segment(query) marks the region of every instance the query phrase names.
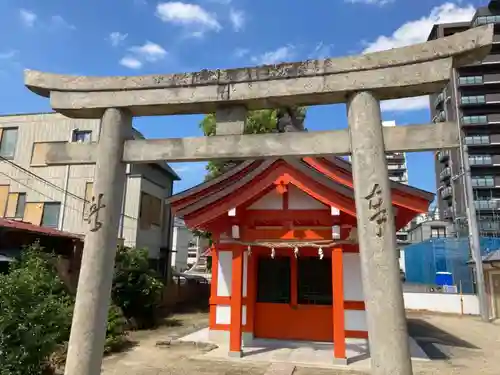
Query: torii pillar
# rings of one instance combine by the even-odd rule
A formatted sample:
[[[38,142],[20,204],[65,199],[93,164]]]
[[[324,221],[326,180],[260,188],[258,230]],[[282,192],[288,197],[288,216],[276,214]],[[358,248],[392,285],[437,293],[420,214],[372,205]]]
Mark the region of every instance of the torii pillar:
[[[396,234],[384,142],[379,101],[372,93],[367,91],[354,93],[348,100],[347,108],[352,150],[353,177],[358,227],[358,234],[364,294],[367,313],[366,315],[369,334],[372,375],[412,375],[412,369],[403,297],[396,252]]]

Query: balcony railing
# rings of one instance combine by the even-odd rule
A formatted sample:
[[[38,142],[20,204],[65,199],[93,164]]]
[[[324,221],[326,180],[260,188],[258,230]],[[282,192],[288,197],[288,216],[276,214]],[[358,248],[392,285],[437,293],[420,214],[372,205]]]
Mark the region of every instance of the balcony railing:
[[[488,135],[485,135],[481,136],[469,136],[465,137],[465,144],[470,146],[479,145],[488,145],[491,143],[490,138]]]
[[[476,200],[475,202],[474,200],[474,205],[477,210],[496,210],[500,208],[500,202],[495,200]]]
[[[444,188],[441,190],[441,197],[444,199],[448,199],[452,197],[452,192],[453,194],[452,188],[453,187],[449,186]]]
[[[453,217],[453,213],[451,209],[447,209],[443,210],[443,219],[448,220],[452,219]]]
[[[444,92],[441,92],[436,98],[434,102],[434,107],[438,107],[441,103],[443,103],[445,99],[445,95]]]
[[[447,167],[441,171],[440,174],[440,180],[442,181],[449,180],[451,177],[451,168],[449,167]]]
[[[388,169],[391,170],[405,170],[406,168],[407,167],[403,164],[388,164]]]
[[[500,231],[500,224],[499,222],[485,221],[479,221],[479,230],[482,231],[486,232],[493,231]]]
[[[473,125],[480,124],[480,125],[489,123],[488,122],[488,116],[486,115],[478,115],[474,116],[463,116],[461,121],[463,125]]]
[[[447,162],[445,161],[449,160],[449,151],[445,150],[444,151],[440,151],[437,153],[437,157],[440,162]]]
[[[435,115],[432,122],[437,123],[446,121],[446,113],[443,111],[441,111]]]
[[[474,27],[481,25],[492,23],[500,23],[500,15],[487,15],[485,16],[478,16],[474,21],[472,25]]]
[[[488,155],[470,155],[469,158],[469,164],[472,165],[476,166],[485,165],[492,165],[493,163],[492,157]]]

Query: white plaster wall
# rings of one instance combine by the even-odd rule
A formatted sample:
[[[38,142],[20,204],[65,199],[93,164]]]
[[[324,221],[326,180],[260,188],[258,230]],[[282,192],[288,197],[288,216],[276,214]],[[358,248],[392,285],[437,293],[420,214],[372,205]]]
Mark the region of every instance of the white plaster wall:
[[[265,195],[257,201],[252,204],[248,209],[252,210],[263,210],[268,209],[275,210],[279,210],[283,209],[283,196],[278,193],[274,188],[271,192]]]
[[[405,308],[409,310],[422,310],[436,312],[446,313],[461,314],[461,303],[463,303],[463,313],[467,315],[479,315],[479,302],[476,295],[465,295],[461,296],[457,294],[433,293],[416,293],[404,292],[404,298]]]
[[[232,251],[218,251],[218,263],[217,296],[227,297],[231,295],[231,286],[232,264]]]
[[[345,330],[365,331],[369,330],[368,329],[366,323],[366,312],[363,310],[345,310]]]
[[[230,324],[231,316],[231,306],[227,305],[217,305],[216,308],[216,324]],[[246,325],[246,317],[247,315],[246,310],[246,305],[242,305],[242,325]]]
[[[349,301],[364,301],[364,296],[362,284],[360,258],[359,253],[343,253],[343,270],[344,292],[344,300]]]
[[[288,185],[289,193],[289,201],[288,205],[289,209],[301,210],[316,209],[326,209],[330,210],[330,207],[327,206],[313,198],[301,190],[296,187],[292,185]]]
[[[232,251],[218,251],[218,267],[217,296],[231,296],[232,268]],[[245,297],[247,296],[248,284],[248,253],[246,250],[243,255],[243,269],[242,292],[242,296]]]

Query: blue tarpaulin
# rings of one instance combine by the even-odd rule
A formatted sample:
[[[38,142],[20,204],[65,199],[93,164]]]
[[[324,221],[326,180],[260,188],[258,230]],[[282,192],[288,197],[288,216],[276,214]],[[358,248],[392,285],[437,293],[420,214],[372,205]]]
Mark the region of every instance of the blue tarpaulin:
[[[431,285],[437,285],[436,280],[436,274],[444,272],[450,273],[454,284],[458,289],[461,285],[463,293],[473,293],[474,291],[472,272],[472,267],[466,263],[471,259],[470,252],[469,240],[466,236],[461,238],[432,238],[422,242],[405,247],[404,252],[405,262],[406,282],[409,283]],[[480,244],[482,256],[500,248],[500,238],[488,237],[480,237]]]

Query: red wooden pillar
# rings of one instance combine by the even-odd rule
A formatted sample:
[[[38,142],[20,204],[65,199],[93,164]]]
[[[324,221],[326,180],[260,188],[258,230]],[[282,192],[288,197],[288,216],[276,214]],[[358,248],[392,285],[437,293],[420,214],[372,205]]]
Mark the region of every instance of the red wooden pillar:
[[[332,255],[331,259],[332,263],[332,279],[333,301],[333,327],[334,357],[337,359],[346,359],[345,327],[344,295],[343,270],[343,255],[341,247],[337,247],[332,250]]]
[[[246,332],[253,334],[254,332],[255,309],[256,297],[256,280],[257,256],[248,254],[248,261],[247,282],[246,314]]]
[[[231,305],[230,332],[229,356],[240,357],[242,356],[242,308],[243,276],[243,251],[242,246],[233,246],[232,268],[231,289],[230,307]]]

